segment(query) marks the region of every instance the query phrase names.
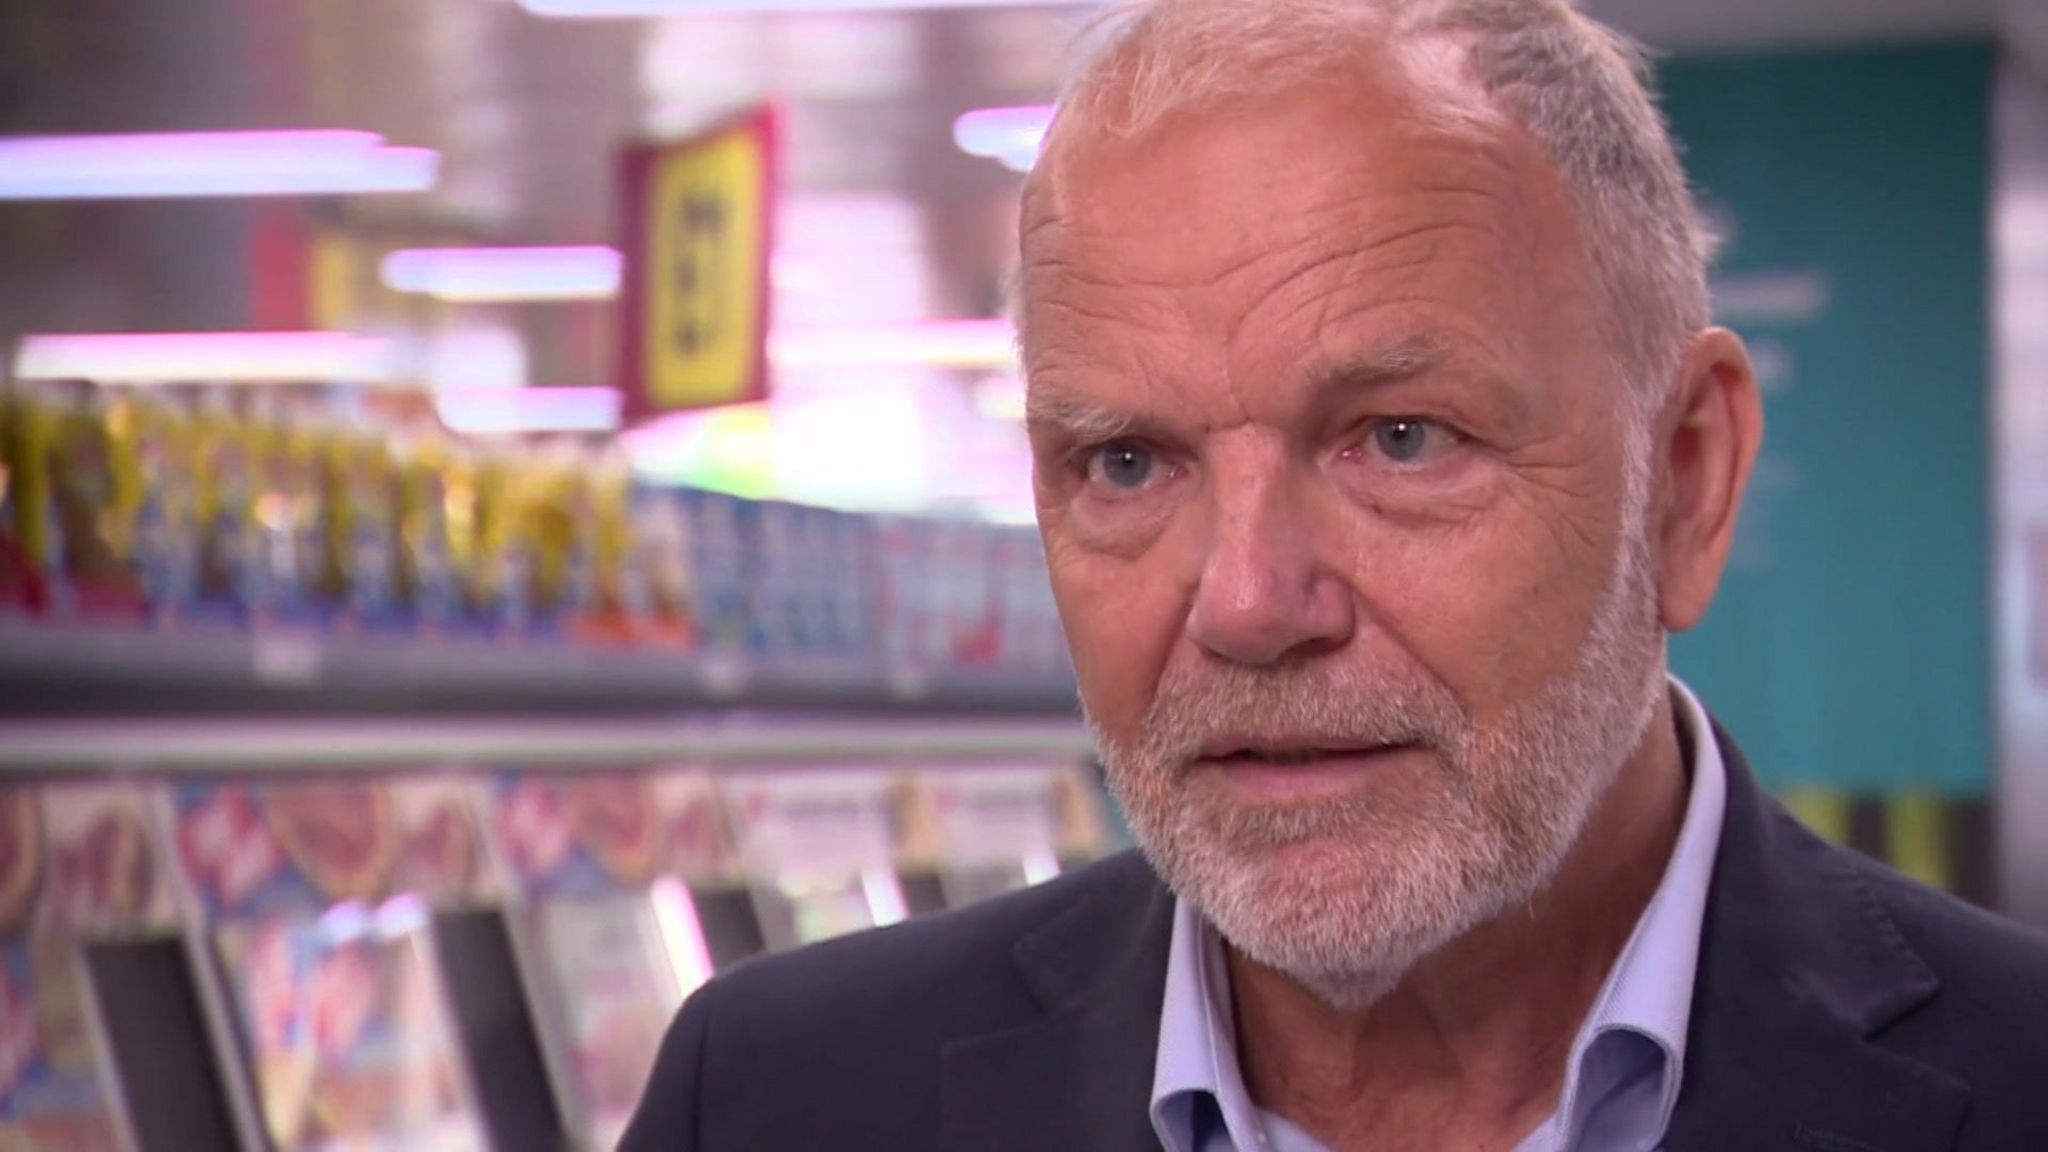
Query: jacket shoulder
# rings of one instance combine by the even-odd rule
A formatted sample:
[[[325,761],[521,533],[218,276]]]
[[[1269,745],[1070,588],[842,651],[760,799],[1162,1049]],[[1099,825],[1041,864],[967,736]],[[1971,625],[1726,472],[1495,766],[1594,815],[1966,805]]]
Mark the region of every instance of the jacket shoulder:
[[[621,1149],[688,1149],[702,1152],[804,1147],[906,1152],[931,1146],[940,1128],[943,1053],[954,1042],[1026,1025],[1043,1017],[1049,999],[1019,955],[1042,933],[1087,937],[1093,925],[1127,923],[1160,891],[1149,864],[1126,852],[1034,887],[974,905],[751,960],[713,978],[693,995],[676,1017],[646,1091],[635,1128],[645,1136]]]
[[[1098,861],[1044,883],[968,906],[749,960],[712,980],[726,1012],[764,1012],[802,1028],[814,1021],[910,1011],[912,1015],[929,1015],[958,1001],[963,1008],[985,1005],[993,995],[997,1003],[1031,995],[1013,955],[1020,943],[1044,927],[1100,905],[1141,901],[1156,882],[1148,865],[1134,853],[1127,852]]]
[[[1879,1044],[1919,1061],[1967,1087],[1972,1101],[1957,1147],[1993,1149],[2048,1146],[2048,1103],[2040,1089],[2048,1073],[2048,1051],[2040,1039],[2048,1033],[2048,937],[1914,881],[1859,855],[1853,865],[1912,953],[1924,964],[1936,987],[1931,998],[1874,1037]]]
[[[2048,936],[1930,887],[1858,854],[1850,853],[1853,868],[1913,952],[1921,958],[1941,986],[1933,1006],[1956,1011],[1982,1010],[2017,1025],[2023,1021],[2037,1039],[2048,1027]]]

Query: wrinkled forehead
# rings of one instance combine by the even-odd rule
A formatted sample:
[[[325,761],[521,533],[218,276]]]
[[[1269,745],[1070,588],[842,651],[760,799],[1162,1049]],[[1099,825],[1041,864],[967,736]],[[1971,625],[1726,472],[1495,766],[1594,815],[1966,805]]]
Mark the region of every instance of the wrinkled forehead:
[[[1512,128],[1509,119],[1469,76],[1466,45],[1447,32],[1386,32],[1361,41],[1361,26],[1349,21],[1319,44],[1297,32],[1285,38],[1208,43],[1164,33],[1139,35],[1112,44],[1088,62],[1062,97],[1025,191],[1026,208],[1055,213],[1066,199],[1077,163],[1101,151],[1120,152],[1167,131],[1216,116],[1233,106],[1279,103],[1314,93],[1356,108],[1364,116],[1396,114],[1404,121],[1481,144]]]
[[[1038,312],[1047,309],[1121,311],[1156,306],[1203,312],[1227,324],[1275,294],[1399,292],[1486,266],[1504,275],[1573,280],[1551,274],[1562,250],[1578,248],[1576,218],[1560,179],[1533,141],[1508,121],[1453,123],[1424,114],[1412,89],[1347,77],[1266,97],[1241,97],[1160,122],[1139,135],[1076,128],[1052,147],[1027,191],[1021,234],[1021,310],[1028,356]]]
[[[1461,47],[1443,35],[1417,35],[1309,61],[1278,62],[1261,72],[1258,59],[1189,61],[1206,79],[1189,92],[1162,91],[1153,61],[1124,62],[1115,54],[1080,81],[1063,104],[1024,192],[1019,232],[1028,304],[1032,265],[1075,259],[1074,244],[1129,235],[1134,226],[1155,225],[1170,232],[1179,221],[1237,202],[1306,209],[1407,184],[1416,189],[1496,183],[1509,167],[1533,161],[1546,170],[1539,148],[1467,78]]]

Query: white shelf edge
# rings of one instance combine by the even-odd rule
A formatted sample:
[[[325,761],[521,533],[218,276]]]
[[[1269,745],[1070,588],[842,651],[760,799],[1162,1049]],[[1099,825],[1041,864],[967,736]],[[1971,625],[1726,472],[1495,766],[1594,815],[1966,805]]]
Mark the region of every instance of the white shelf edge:
[[[45,774],[170,771],[183,773],[310,772],[460,767],[593,768],[665,763],[752,764],[806,762],[926,763],[935,761],[1080,760],[1093,756],[1093,740],[1080,722],[901,718],[824,720],[758,715],[715,722],[640,720],[304,719],[300,718],[199,720],[117,719],[0,721],[0,772]]]

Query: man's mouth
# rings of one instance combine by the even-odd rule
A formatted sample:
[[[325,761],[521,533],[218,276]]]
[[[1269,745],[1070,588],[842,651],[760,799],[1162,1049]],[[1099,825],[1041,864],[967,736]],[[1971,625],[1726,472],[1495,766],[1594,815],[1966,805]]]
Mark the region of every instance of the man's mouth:
[[[1376,743],[1311,738],[1307,739],[1234,739],[1206,742],[1192,768],[1196,774],[1207,776],[1240,802],[1283,805],[1324,801],[1352,793],[1425,748],[1420,742],[1392,742]]]
[[[1205,742],[1198,755],[1199,760],[1223,765],[1236,764],[1285,766],[1304,766],[1327,760],[1362,758],[1411,747],[1413,743],[1365,743],[1345,741],[1226,739]]]

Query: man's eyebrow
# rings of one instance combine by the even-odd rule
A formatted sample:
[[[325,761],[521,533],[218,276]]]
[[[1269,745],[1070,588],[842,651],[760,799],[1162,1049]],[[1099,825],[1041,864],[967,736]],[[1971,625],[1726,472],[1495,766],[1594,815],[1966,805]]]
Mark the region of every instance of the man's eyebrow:
[[[1128,432],[1136,422],[1131,415],[1044,385],[1026,385],[1026,422],[1028,427],[1059,432],[1079,441],[1094,442],[1113,439]]]
[[[1437,333],[1415,332],[1378,344],[1358,353],[1333,357],[1314,372],[1315,383],[1326,388],[1357,389],[1419,377],[1454,359],[1450,343]],[[1080,442],[1101,442],[1128,434],[1139,422],[1136,416],[1045,384],[1027,384],[1025,414],[1028,428],[1058,432]]]
[[[1315,382],[1320,385],[1359,388],[1409,379],[1426,374],[1451,359],[1449,344],[1435,333],[1416,332],[1376,345],[1358,353],[1333,357],[1315,372]]]

